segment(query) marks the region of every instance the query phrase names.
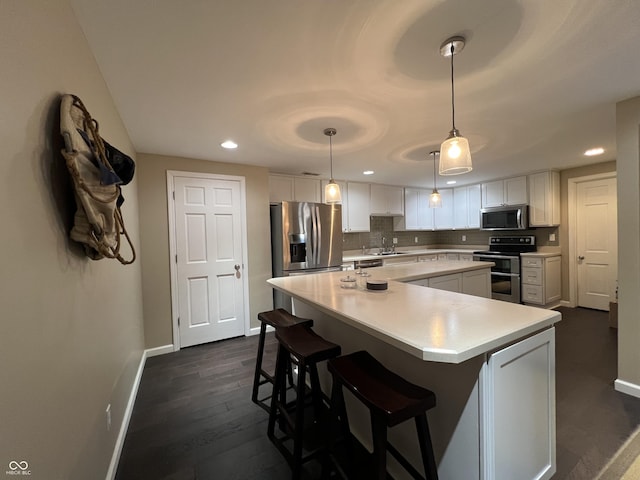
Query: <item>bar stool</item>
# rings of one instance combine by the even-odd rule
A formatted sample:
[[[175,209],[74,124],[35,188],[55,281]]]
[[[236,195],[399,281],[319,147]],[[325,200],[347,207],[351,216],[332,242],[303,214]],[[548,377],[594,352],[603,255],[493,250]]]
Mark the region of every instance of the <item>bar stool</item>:
[[[348,420],[344,403],[342,385],[353,393],[369,410],[372,424],[373,454],[375,473],[371,478],[386,479],[386,455],[387,449],[414,478],[424,480],[423,476],[387,440],[387,428],[397,425],[409,419],[414,418],[419,442],[424,470],[428,480],[437,480],[438,476],[429,431],[426,412],[437,404],[434,392],[413,384],[387,369],[366,351],[359,351],[351,354],[329,360],[328,367],[333,379],[331,404],[335,408],[334,425],[339,415],[343,435],[348,443],[349,433]]]
[[[267,383],[274,384],[274,376],[268,373],[262,368],[266,331],[267,326],[271,326],[276,329],[298,325],[305,325],[311,327],[313,324],[313,320],[295,316],[284,309],[280,308],[274,310],[262,312],[258,314],[258,318],[261,322],[261,327],[260,331],[252,394],[252,401],[269,413],[270,407],[267,401],[271,399],[271,394],[258,400],[259,387]],[[287,368],[289,381],[289,385],[293,387],[293,380],[291,372],[291,365],[289,361]]]
[[[313,449],[303,458],[303,443],[305,431],[305,410],[306,386],[305,377],[308,369],[310,380],[310,395],[313,408],[313,424],[316,428],[325,429],[329,424],[320,421],[328,406],[324,402],[318,375],[317,364],[322,361],[337,357],[341,352],[341,347],[324,339],[305,325],[298,325],[276,330],[276,337],[279,343],[276,365],[274,391],[272,396],[268,428],[268,436],[285,457],[292,468],[292,480],[300,478],[303,463],[326,451],[326,442],[321,440],[320,447]],[[298,367],[298,377],[296,385],[296,397],[292,413],[287,403],[285,387],[286,368],[290,357]],[[277,419],[284,436],[278,438],[274,433]],[[287,440],[293,440],[293,447],[290,451],[284,444]],[[321,431],[319,436],[323,439],[325,432]]]

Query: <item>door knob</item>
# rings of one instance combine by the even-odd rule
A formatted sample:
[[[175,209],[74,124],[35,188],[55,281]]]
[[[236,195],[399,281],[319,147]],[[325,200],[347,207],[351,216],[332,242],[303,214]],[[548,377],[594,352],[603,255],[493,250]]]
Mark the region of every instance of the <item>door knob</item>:
[[[236,272],[235,274],[236,278],[240,278],[241,276],[240,270],[240,266],[239,264],[235,264],[234,267]]]
[[[585,257],[583,256],[578,256],[578,260],[581,261],[585,259]]]

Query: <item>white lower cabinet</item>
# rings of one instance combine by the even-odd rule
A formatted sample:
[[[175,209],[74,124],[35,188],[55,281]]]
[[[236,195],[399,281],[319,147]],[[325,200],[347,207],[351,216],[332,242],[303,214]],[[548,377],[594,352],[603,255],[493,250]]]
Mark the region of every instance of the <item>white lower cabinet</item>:
[[[534,256],[521,256],[521,295],[522,301],[526,304],[549,307],[550,306],[556,306],[561,299],[561,255],[548,257]]]
[[[459,293],[462,293],[487,298],[491,298],[491,289],[490,268],[439,276],[415,280],[406,283],[421,286]]]
[[[489,269],[484,269],[462,273],[462,293],[487,298],[491,298],[491,278]]]
[[[484,475],[480,478],[497,480],[506,479],[550,479],[556,471],[555,388],[555,328],[552,327],[489,355],[488,361],[481,374],[481,388],[482,436],[480,444]]]
[[[413,263],[417,263],[417,256],[407,255],[400,255],[402,256],[383,257],[383,266],[388,265],[394,264]]]
[[[462,274],[458,273],[459,274],[453,274],[430,278],[428,282],[428,286],[432,288],[454,292],[461,293],[462,291]]]

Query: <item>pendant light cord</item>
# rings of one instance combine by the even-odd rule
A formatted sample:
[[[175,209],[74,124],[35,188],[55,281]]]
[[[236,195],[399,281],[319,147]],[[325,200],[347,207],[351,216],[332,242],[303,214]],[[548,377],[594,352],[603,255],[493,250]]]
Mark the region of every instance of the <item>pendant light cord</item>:
[[[329,135],[330,143],[330,177],[331,181],[333,181],[332,164],[333,166],[332,153],[332,135]]]
[[[453,62],[454,52],[455,46],[453,40],[450,47],[451,57],[451,88],[452,118],[452,122],[453,130],[456,131],[455,122],[455,113],[454,90],[454,67]]]
[[[436,154],[437,153],[433,152],[433,162],[434,180],[434,190],[437,191],[436,171]]]

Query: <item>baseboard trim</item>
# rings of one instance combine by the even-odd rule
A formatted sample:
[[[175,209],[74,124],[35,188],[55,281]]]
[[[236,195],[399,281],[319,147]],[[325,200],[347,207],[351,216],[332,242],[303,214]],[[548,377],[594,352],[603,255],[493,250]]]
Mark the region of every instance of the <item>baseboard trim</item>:
[[[635,397],[640,398],[640,386],[620,379],[615,379],[614,386],[615,390]]]
[[[252,328],[251,328],[247,336],[251,336],[259,334],[260,332],[261,327],[254,327]],[[273,327],[269,326],[268,325],[266,331],[269,332],[275,331]]]
[[[145,350],[146,356],[148,358],[175,352],[174,351],[174,346],[173,344],[170,344],[166,345],[152,348]]]
[[[115,480],[116,473],[129,424],[135,402],[146,360],[149,356],[148,352],[158,350],[156,349],[152,349],[148,350],[144,350],[142,355],[140,361],[125,410],[116,441],[108,471],[107,470],[106,480]],[[166,347],[158,347],[162,348]]]

